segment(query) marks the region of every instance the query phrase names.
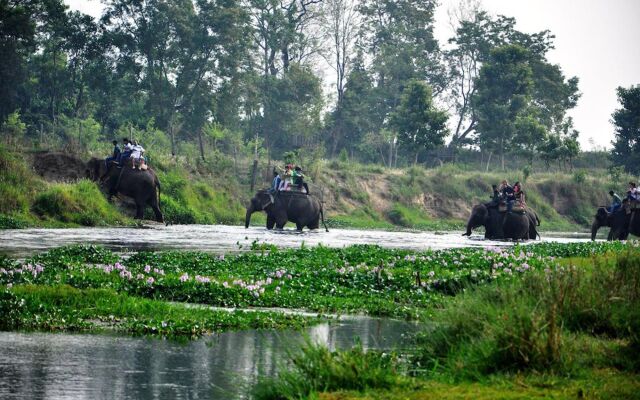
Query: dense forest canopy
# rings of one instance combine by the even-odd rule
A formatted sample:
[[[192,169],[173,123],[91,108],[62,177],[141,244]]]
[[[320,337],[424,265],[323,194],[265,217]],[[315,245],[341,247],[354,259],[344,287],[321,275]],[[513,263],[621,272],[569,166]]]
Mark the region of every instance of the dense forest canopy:
[[[553,46],[553,35],[547,31],[532,33],[518,32],[514,18],[490,15],[477,6],[454,13],[455,35],[445,44],[437,41],[433,33],[436,0],[104,0],[104,12],[99,20],[67,9],[62,0],[0,0],[0,97],[0,117],[3,135],[8,143],[31,143],[50,148],[67,146],[91,149],[116,137],[136,136],[151,150],[206,157],[213,152],[243,151],[277,160],[287,153],[303,157],[342,156],[394,166],[426,161],[433,151],[445,147],[450,154],[464,147],[482,151],[489,159],[516,152],[527,160],[570,161],[579,153],[578,135],[567,112],[579,101],[578,77],[565,77],[560,66],[551,64],[545,56]],[[322,75],[329,70],[332,92],[323,91]]]

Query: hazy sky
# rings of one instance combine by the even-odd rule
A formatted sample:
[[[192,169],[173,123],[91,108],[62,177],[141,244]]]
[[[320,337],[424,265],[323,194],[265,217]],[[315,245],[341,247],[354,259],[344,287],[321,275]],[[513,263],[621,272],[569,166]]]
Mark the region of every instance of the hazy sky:
[[[615,91],[616,87],[640,84],[640,0],[481,0],[482,7],[494,15],[500,14],[517,19],[517,29],[526,32],[535,32],[548,29],[555,35],[555,49],[548,54],[550,62],[559,64],[567,77],[578,76],[580,80],[579,88],[582,94],[577,107],[571,111],[576,128],[580,131],[580,139],[583,149],[590,149],[592,140],[597,147],[610,146],[614,129],[610,122],[611,114],[618,106]],[[436,35],[443,44],[452,35],[447,10],[458,4],[460,0],[440,0],[441,4],[436,15]],[[70,7],[94,16],[99,16],[102,6],[98,0],[64,0]]]

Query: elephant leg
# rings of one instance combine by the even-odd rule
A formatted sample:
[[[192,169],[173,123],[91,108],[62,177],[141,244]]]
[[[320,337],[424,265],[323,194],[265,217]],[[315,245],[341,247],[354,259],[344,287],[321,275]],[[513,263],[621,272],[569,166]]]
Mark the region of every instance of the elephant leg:
[[[154,213],[155,219],[158,222],[164,222],[163,214],[162,213],[159,207],[158,200],[158,199],[152,197],[148,203],[149,205],[152,209]]]
[[[615,229],[611,228],[607,237],[607,241],[610,241],[614,240],[614,230]]]
[[[310,230],[319,229],[319,219],[315,220],[314,220],[307,225],[307,226]]]
[[[284,229],[284,227],[286,223],[286,222],[281,223],[277,222],[276,223],[276,229],[280,230]]]
[[[275,224],[275,220],[272,216],[268,215],[267,216],[266,226],[267,230],[271,230],[273,229]]]
[[[304,225],[300,223],[296,223],[296,227],[297,231],[298,231],[302,232],[304,227]]]
[[[138,202],[136,202],[136,214],[135,219],[143,219],[144,213],[144,205]]]
[[[164,221],[163,215],[157,204],[156,205],[152,205],[152,208],[155,216],[155,220],[158,222],[163,223]]]

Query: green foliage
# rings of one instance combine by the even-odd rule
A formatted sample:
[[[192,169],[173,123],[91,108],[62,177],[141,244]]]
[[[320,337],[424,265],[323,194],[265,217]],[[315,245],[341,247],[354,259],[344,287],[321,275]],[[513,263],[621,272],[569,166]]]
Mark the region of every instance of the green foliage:
[[[0,133],[4,138],[5,141],[10,144],[17,144],[23,137],[26,131],[26,124],[21,121],[19,112],[15,111],[9,115],[6,120],[0,126]]]
[[[531,174],[531,166],[529,165],[525,165],[522,169],[523,179],[522,179],[524,183],[526,183]]]
[[[586,180],[587,175],[585,171],[581,170],[574,172],[572,176],[573,181],[577,184],[583,184]]]
[[[338,156],[338,160],[343,163],[347,163],[349,161],[348,154],[346,148],[343,148],[340,152]]]
[[[611,157],[615,165],[624,167],[627,172],[636,174],[640,173],[640,85],[627,88],[618,87],[616,91],[621,108],[616,110],[612,116],[613,122],[616,127],[614,146]]]
[[[443,372],[457,378],[479,379],[487,374],[509,371],[557,371],[563,373],[573,373],[583,365],[615,366],[620,363],[634,369],[638,366],[637,353],[628,352],[637,345],[638,326],[635,322],[638,300],[638,250],[631,248],[621,254],[613,266],[605,259],[590,265],[589,258],[578,267],[569,262],[561,265],[551,266],[527,275],[517,281],[505,281],[498,285],[478,288],[457,298],[450,308],[438,316],[435,329],[421,336],[419,343],[421,354],[416,361],[427,372]],[[628,346],[612,343],[606,351],[615,353],[613,357],[583,350],[593,345],[605,347],[590,335],[604,335],[617,338],[629,338]],[[559,253],[546,251],[542,253],[564,255],[569,248],[558,245]]]
[[[32,207],[33,212],[42,218],[56,220],[69,223],[88,226],[105,225],[109,223],[123,223],[125,220],[113,206],[109,204],[94,182],[83,180],[75,184],[53,184],[47,189],[39,193],[34,200]]]
[[[623,181],[624,167],[620,166],[611,166],[608,170],[608,174],[612,185],[620,185],[624,184]]]
[[[399,370],[400,362],[395,354],[382,353],[364,350],[361,345],[348,350],[331,352],[326,347],[312,343],[308,338],[299,354],[292,354],[289,361],[290,369],[280,372],[276,378],[261,380],[253,390],[253,397],[258,400],[293,399],[305,398],[315,392],[327,392],[343,390],[365,391],[369,389],[388,389],[399,385],[404,380],[400,377]]]
[[[400,143],[410,148],[416,154],[415,158],[416,162],[420,151],[433,149],[444,144],[444,139],[448,132],[446,125],[448,115],[443,111],[437,110],[433,104],[432,91],[430,87],[424,83],[417,81],[410,81],[402,94],[399,105],[391,116],[390,124],[396,129]]]
[[[0,288],[0,316],[0,331],[12,330],[18,328],[20,325],[20,316],[24,307],[24,302],[20,298],[10,291],[5,288]]]
[[[85,331],[97,331],[110,330],[124,333],[154,335],[195,337],[223,330],[258,328],[292,328],[304,326],[307,322],[303,317],[274,313],[213,311],[206,308],[187,307],[183,305],[144,299],[117,293],[109,289],[78,289],[65,285],[44,286],[36,285],[22,285],[13,287],[9,292],[0,292],[0,308],[14,306],[7,318],[0,319],[0,324],[12,323],[9,328],[46,330]]]

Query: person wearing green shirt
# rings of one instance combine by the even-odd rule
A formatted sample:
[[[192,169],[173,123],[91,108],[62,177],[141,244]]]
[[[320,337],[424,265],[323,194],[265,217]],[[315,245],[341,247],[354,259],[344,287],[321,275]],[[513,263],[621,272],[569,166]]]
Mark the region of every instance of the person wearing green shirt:
[[[300,166],[296,166],[292,174],[293,182],[293,184],[298,186],[300,190],[305,189],[306,194],[309,194],[309,189],[308,184],[304,181],[304,177],[305,177]]]

